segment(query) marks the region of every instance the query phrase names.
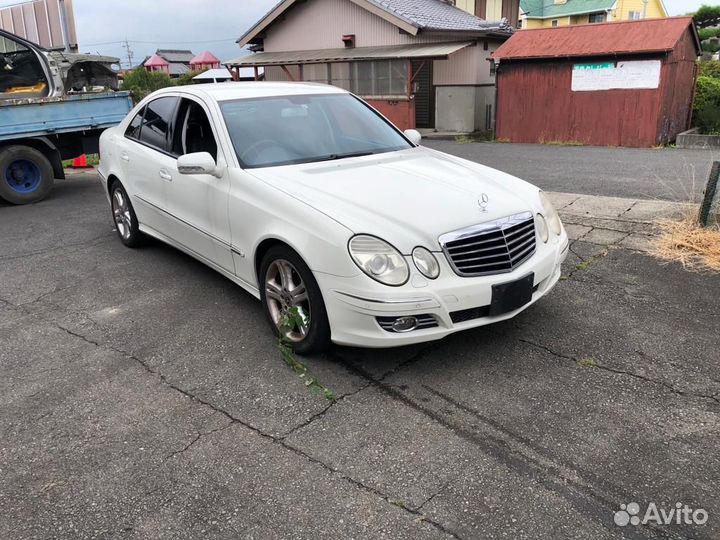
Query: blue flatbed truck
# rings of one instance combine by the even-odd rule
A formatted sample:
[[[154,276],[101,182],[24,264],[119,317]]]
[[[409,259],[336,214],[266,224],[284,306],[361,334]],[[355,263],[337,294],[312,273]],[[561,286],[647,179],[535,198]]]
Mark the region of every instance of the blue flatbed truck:
[[[0,198],[12,204],[26,204],[40,201],[50,193],[55,179],[64,179],[62,161],[84,154],[97,153],[99,137],[103,130],[120,123],[133,106],[129,93],[117,91],[117,75],[113,67],[117,59],[99,56],[47,51],[12,34],[0,30]]]

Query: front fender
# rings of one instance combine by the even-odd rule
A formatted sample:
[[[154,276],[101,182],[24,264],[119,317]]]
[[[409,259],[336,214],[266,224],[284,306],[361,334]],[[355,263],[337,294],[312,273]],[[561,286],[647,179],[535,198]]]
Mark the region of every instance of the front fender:
[[[354,232],[335,220],[296,198],[239,169],[233,169],[231,173],[229,216],[236,270],[242,279],[257,284],[257,266],[265,248],[272,242],[281,242],[287,244],[299,254],[313,272],[349,277],[359,275],[360,271],[350,258],[346,244]]]

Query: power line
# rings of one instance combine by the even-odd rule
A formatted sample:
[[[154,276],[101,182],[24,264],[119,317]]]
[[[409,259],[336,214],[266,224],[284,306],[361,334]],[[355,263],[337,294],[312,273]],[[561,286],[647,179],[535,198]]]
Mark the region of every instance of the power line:
[[[96,43],[81,44],[84,46],[96,46],[118,44],[134,43],[135,44],[152,44],[156,45],[173,44],[192,44],[215,43],[230,41],[236,42],[237,37],[228,38],[211,40],[206,40],[188,41],[184,40],[174,41],[153,41],[131,40],[126,39],[122,40]]]

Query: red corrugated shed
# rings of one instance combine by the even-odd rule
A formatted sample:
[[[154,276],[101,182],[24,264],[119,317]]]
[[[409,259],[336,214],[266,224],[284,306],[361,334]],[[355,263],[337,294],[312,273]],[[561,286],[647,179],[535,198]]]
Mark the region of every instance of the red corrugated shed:
[[[518,32],[495,52],[494,58],[500,61],[497,76],[496,137],[514,142],[536,143],[553,142],[609,146],[649,147],[673,141],[678,133],[689,128],[695,84],[696,62],[700,49],[697,32],[690,17],[571,26]]]
[[[518,31],[495,52],[493,58],[500,60],[554,58],[565,58],[583,56],[602,56],[662,52],[667,52],[673,50],[690,25],[700,50],[699,38],[694,28],[692,17],[673,17],[662,19],[649,19],[638,21],[626,21],[525,30]]]

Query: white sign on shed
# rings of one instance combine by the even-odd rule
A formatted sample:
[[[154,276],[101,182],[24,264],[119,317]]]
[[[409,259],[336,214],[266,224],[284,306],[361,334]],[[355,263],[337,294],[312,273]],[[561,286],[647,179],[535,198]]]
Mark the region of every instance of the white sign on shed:
[[[585,91],[600,91],[616,89],[657,89],[660,83],[661,65],[661,60],[645,60],[641,61],[623,61],[615,63],[574,64],[572,74],[572,91],[580,92]]]

